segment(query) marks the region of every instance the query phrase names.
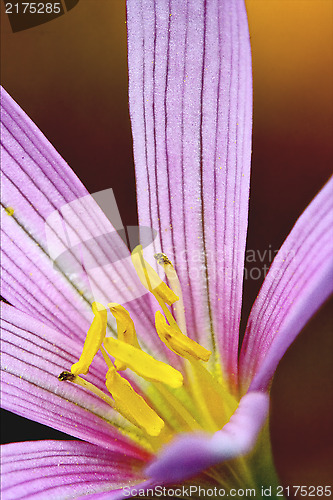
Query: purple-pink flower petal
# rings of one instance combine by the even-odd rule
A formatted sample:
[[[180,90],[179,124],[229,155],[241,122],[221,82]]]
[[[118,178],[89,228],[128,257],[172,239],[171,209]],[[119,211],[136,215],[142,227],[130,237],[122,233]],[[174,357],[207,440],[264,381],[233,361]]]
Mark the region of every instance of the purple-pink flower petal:
[[[2,88],[1,90],[1,116],[2,204],[4,208],[2,216],[2,296],[19,309],[72,337],[78,335],[82,341],[89,325],[92,301],[128,303],[128,310],[132,312],[140,310],[136,323],[148,351],[154,350],[164,356],[167,351],[154,334],[154,317],[146,291],[139,281],[133,268],[128,250],[110,222],[70,168],[29,118]],[[66,255],[67,260],[59,267],[54,266],[54,259],[59,255]],[[134,299],[140,300],[139,306]]]
[[[146,470],[147,475],[157,482],[171,483],[180,482],[197,474],[207,468],[248,453],[253,447],[268,415],[269,407],[269,394],[258,392],[250,392],[242,398],[237,409],[226,425],[212,436],[195,433],[178,437],[162,451],[160,455]]]
[[[47,499],[56,500],[67,498],[73,499],[92,495],[95,499],[97,494],[108,491],[109,499],[124,497],[120,492],[111,493],[125,485],[133,485],[142,479],[142,461],[126,455],[117,447],[106,450],[91,444],[77,441],[38,441],[34,442],[13,443],[1,446],[1,466],[2,472],[1,491],[3,500],[13,500],[21,498]]]
[[[209,348],[217,341],[225,370],[232,379],[236,376],[237,366],[238,332],[240,316],[245,242],[247,226],[252,114],[251,62],[249,38],[244,0],[209,1],[191,0],[182,3],[170,0],[128,0],[127,7],[129,70],[129,94],[137,184],[139,219],[141,224],[151,226],[159,231],[162,249],[175,264],[183,289],[189,335]],[[213,331],[217,338],[208,345]]]
[[[287,349],[307,322],[333,291],[333,239],[332,235],[333,219],[333,179],[332,177],[299,218],[291,232],[275,258],[253,307],[249,318],[241,353],[240,368],[240,378],[242,382],[244,393],[250,385],[250,390],[267,390],[279,362]]]

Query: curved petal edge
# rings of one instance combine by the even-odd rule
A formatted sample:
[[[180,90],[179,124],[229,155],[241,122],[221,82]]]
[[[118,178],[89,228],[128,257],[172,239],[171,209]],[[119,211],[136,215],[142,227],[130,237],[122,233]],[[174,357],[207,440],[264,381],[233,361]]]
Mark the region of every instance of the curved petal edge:
[[[240,360],[240,379],[243,385],[242,389],[244,393],[248,390],[267,390],[279,362],[283,355],[307,322],[333,292],[333,178],[331,178],[299,218],[274,260],[252,309],[246,329]]]
[[[187,434],[175,439],[172,443],[163,450],[158,458],[147,467],[146,473],[153,481],[167,483],[180,482],[193,476],[210,467],[246,454],[251,451],[267,418],[269,410],[269,397],[267,393],[255,392],[250,392],[242,398],[237,409],[227,424],[212,436],[200,433]]]

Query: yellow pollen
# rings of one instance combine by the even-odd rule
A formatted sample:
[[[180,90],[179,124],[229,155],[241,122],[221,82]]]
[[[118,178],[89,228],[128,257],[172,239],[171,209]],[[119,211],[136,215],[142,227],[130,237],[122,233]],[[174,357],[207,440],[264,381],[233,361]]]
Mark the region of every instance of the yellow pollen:
[[[183,375],[177,370],[163,362],[155,360],[154,358],[140,349],[124,342],[111,338],[106,338],[104,344],[106,349],[113,357],[122,362],[133,371],[147,380],[162,382],[173,388],[178,388],[182,386],[183,382]]]
[[[76,375],[83,374],[87,374],[94,357],[100,348],[104,339],[106,333],[107,319],[107,312],[103,305],[95,301],[92,305],[92,310],[95,316],[89,329],[87,334],[82,353],[78,362],[72,365],[71,370],[72,374]]]
[[[7,207],[6,206],[5,211],[7,214],[7,215],[12,216],[14,213],[14,208],[12,207]]]
[[[157,311],[155,317],[155,324],[156,330],[160,338],[165,344],[170,349],[177,354],[189,359],[193,358],[197,360],[201,360],[207,362],[211,356],[211,352],[196,342],[184,335],[182,333],[168,325],[164,317],[160,311]]]

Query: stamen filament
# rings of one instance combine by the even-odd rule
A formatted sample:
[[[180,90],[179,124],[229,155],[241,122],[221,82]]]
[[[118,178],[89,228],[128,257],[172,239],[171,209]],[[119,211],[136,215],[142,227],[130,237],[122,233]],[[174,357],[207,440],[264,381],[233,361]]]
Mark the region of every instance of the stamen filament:
[[[100,349],[103,356],[104,360],[106,363],[108,367],[108,369],[112,368],[113,364],[106,351],[104,347],[102,346],[101,345]]]
[[[172,314],[166,305],[161,298],[157,296],[153,293],[165,315],[170,325],[176,330],[180,331],[180,329]]]
[[[142,434],[142,429],[135,420],[128,418],[124,411],[122,411],[121,405],[117,404],[113,399],[91,383],[76,375],[74,375],[68,371],[63,371],[58,377],[59,380],[64,381],[68,381],[86,389],[103,400],[114,410],[122,416],[125,420],[127,426],[121,425],[114,421],[111,421],[112,425],[118,428],[124,435],[129,436],[136,442],[151,452],[154,448],[154,443],[151,442],[151,438]],[[135,426],[133,427],[126,427],[129,425]]]
[[[115,303],[109,303],[108,306],[112,314],[115,318],[117,323],[117,331],[118,339],[134,346],[140,348],[135,329],[134,323],[130,316],[128,312],[124,307],[119,304]]]
[[[153,256],[157,261],[163,268],[166,275],[168,279],[170,287],[173,291],[180,299],[174,303],[173,306],[178,324],[180,329],[184,335],[187,335],[185,310],[180,282],[177,274],[174,268],[172,263],[166,255],[162,253],[158,253]]]
[[[160,383],[155,383],[154,385],[164,398],[167,401],[177,414],[188,427],[191,431],[198,430],[202,430],[202,428],[199,424],[194,418],[175,396],[166,388]]]

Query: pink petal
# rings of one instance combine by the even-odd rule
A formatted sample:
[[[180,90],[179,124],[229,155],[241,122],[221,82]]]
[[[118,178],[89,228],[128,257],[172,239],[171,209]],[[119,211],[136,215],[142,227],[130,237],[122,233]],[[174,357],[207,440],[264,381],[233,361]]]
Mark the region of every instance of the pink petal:
[[[268,415],[269,407],[269,398],[267,394],[258,392],[250,392],[241,399],[239,406],[230,420],[221,430],[215,433],[212,437],[204,434],[194,434],[184,435],[177,438],[161,452],[160,456],[146,469],[146,474],[156,482],[171,483],[178,483],[197,474],[207,468],[248,453],[253,447]]]
[[[156,245],[156,251],[163,251],[175,264],[183,289],[189,334],[208,348],[212,333],[216,332],[216,340],[227,371],[232,379],[237,372],[237,355],[248,203],[252,113],[251,58],[246,14],[243,0],[217,1],[192,0],[183,3],[167,0],[156,2],[152,0],[128,0],[127,7],[130,111],[133,131],[139,216],[140,224],[154,227],[159,233],[162,248]]]
[[[129,303],[128,307],[131,313],[139,308],[134,299],[140,300],[140,313],[137,317],[136,325],[141,332],[148,350],[165,351],[154,332],[154,318],[149,299],[143,295],[146,291],[138,280],[127,249],[113,227],[79,180],[35,125],[2,88],[1,94],[2,116],[1,152],[2,156],[2,202],[5,207],[14,209],[12,216],[3,211],[2,222],[3,246],[1,264],[3,271],[2,295],[17,308],[73,337],[77,335],[82,341],[89,325],[92,301]],[[61,268],[55,266],[54,262],[59,255],[66,256],[69,263],[63,262]]]
[[[267,390],[276,368],[283,355],[307,322],[333,291],[333,240],[332,236],[333,220],[333,177],[315,198],[300,217],[275,258],[253,307],[249,318],[241,353],[241,369],[240,374],[244,393],[250,385],[250,390]]]
[[[76,385],[58,380],[58,375],[65,369],[69,369],[72,363],[77,360],[81,350],[81,346],[39,322],[3,303],[2,308],[2,326],[1,403],[3,408],[76,437],[106,448],[116,449],[115,439],[122,450],[126,449],[129,455],[141,458],[147,456],[146,452],[134,445],[130,439],[120,434],[113,424],[130,431],[131,426],[105,402],[93,394]],[[96,359],[89,373],[89,381],[104,391],[105,368],[102,359]]]
[[[108,491],[108,498],[114,498],[112,490],[116,490],[125,485],[134,484],[142,479],[142,470],[143,462],[139,460],[126,455],[126,450],[122,451],[118,448],[106,450],[91,444],[77,441],[39,441],[33,442],[14,443],[2,446],[1,453],[2,476],[1,489],[3,500],[12,500],[21,498],[48,499],[57,500],[67,498],[72,499],[104,492]]]

